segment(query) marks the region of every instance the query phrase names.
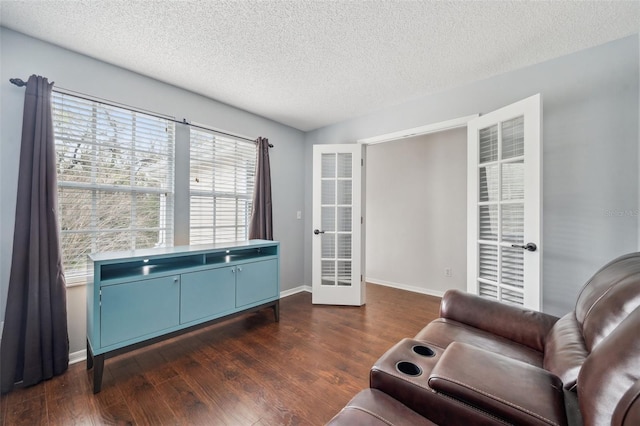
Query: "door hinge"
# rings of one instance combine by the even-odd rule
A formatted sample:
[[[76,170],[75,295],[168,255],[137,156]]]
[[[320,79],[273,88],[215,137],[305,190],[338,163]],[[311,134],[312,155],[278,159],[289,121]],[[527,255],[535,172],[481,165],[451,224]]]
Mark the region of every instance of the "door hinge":
[[[363,280],[363,275],[360,275],[360,282],[364,281]]]
[[[361,224],[363,224],[363,218],[361,215]]]
[[[102,291],[100,289],[99,291],[99,306],[101,306],[102,295]]]
[[[361,166],[364,166],[364,159],[361,159]]]

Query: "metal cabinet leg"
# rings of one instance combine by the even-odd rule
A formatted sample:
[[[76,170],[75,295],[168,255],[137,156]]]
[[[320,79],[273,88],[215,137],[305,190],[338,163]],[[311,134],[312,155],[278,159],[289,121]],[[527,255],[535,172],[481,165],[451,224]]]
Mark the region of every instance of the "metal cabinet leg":
[[[274,314],[276,323],[277,321],[278,323],[280,319],[279,310],[279,300],[277,300],[273,306]]]

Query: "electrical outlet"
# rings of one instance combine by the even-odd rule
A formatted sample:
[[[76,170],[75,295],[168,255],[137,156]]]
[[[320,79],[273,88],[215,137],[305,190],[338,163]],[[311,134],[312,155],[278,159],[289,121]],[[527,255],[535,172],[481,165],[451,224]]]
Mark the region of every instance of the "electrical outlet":
[[[297,211],[296,217],[299,221],[302,217],[302,213],[301,211]]]
[[[450,267],[446,267],[448,268],[445,268],[444,273],[445,277],[452,277],[452,269]]]

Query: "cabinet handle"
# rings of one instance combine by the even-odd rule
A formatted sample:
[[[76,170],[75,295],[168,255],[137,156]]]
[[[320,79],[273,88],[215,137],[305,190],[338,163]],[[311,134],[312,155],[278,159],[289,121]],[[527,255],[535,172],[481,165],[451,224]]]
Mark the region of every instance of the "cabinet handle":
[[[231,268],[231,272],[234,273],[235,273],[235,268]]]
[[[173,278],[174,283],[177,283],[179,280],[179,276],[178,278],[177,276]]]
[[[242,268],[240,267],[238,267],[238,272],[241,272],[242,270]]]

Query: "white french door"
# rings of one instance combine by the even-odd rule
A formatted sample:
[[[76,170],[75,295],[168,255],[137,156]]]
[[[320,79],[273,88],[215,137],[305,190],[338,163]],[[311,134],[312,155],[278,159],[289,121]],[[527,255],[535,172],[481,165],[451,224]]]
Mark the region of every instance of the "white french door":
[[[468,122],[468,268],[468,292],[537,310],[541,309],[541,285],[540,281],[541,261],[541,98],[539,94],[479,117]]]
[[[312,303],[318,304],[353,305],[359,306],[365,304],[365,286],[363,282],[364,260],[362,254],[363,249],[362,220],[363,146],[359,144],[341,144],[337,145],[314,145],[313,158],[313,219],[312,268]]]

